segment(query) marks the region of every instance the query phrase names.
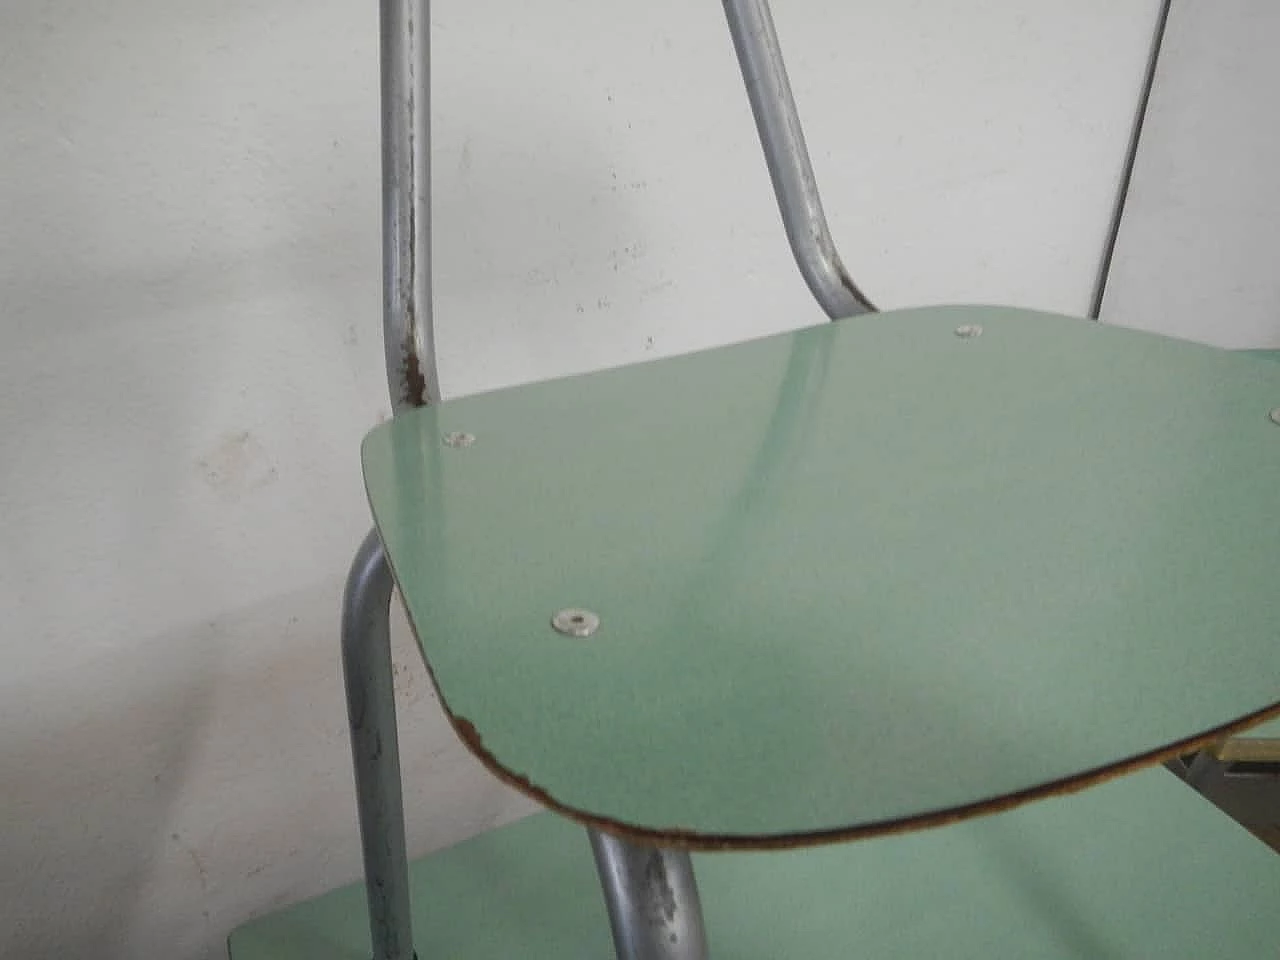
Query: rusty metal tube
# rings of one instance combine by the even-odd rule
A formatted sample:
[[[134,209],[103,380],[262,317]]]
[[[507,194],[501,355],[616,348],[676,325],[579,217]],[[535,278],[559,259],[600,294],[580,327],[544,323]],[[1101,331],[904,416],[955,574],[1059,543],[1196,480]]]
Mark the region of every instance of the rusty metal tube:
[[[707,960],[708,951],[702,911],[689,852],[646,846],[594,829],[587,829],[609,917],[617,960]]]
[[[440,401],[433,326],[431,270],[429,0],[380,0],[380,18],[383,310],[383,329],[387,379],[394,411]]]

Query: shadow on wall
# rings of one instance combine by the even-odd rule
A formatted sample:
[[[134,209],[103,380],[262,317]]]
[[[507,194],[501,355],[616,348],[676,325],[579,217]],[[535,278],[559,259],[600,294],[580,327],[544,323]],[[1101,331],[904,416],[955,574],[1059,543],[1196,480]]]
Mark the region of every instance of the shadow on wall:
[[[56,675],[56,684],[5,685],[0,691],[0,765],[5,781],[0,797],[0,864],[0,901],[13,926],[0,936],[0,952],[12,956],[117,957],[145,905],[139,900],[166,848],[184,845],[171,823],[209,713],[219,654],[215,624],[139,643],[126,654],[107,657],[74,676]],[[188,851],[193,869],[203,873],[198,854]]]
[[[5,771],[0,839],[0,955],[128,960],[138,957],[222,957],[227,932],[247,918],[358,878],[359,848],[337,640],[337,608],[342,583],[335,581],[206,623],[195,624],[137,644],[130,653],[96,663],[61,685],[0,685],[0,770]],[[414,645],[398,616],[393,647],[410,846],[417,855],[526,813],[533,805],[495,781],[452,735]]]

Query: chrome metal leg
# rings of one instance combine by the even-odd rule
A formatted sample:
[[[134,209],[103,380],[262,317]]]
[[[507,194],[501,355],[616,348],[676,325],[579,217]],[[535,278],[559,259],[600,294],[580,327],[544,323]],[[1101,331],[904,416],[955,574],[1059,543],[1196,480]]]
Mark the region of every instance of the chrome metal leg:
[[[589,828],[589,836],[608,911],[617,960],[706,960],[708,953],[700,902],[690,856],[687,852],[644,846]]]
[[[343,597],[341,628],[342,655],[374,960],[414,960],[412,938],[408,870],[391,655],[389,616],[393,582],[383,546],[375,529],[365,539],[352,562]]]

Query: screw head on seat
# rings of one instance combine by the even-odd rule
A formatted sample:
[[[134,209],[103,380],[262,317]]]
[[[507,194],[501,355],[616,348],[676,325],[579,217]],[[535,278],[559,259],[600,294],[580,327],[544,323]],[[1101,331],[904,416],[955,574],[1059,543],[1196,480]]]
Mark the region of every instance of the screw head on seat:
[[[554,629],[559,633],[566,636],[581,638],[591,637],[600,627],[600,619],[598,615],[589,610],[577,608],[567,608],[557,612],[552,618],[551,623]]]

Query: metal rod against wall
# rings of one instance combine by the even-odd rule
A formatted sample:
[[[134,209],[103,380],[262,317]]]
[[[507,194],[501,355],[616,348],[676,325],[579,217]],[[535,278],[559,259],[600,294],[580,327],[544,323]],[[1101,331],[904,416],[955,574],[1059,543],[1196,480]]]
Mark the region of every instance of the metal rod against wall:
[[[1142,86],[1126,151],[1104,248],[1096,278],[1088,318],[1099,319],[1133,173],[1169,16],[1172,0],[1163,0],[1157,16]]]
[[[383,308],[383,329],[387,379],[394,411],[439,402],[440,393],[435,351],[432,308],[430,168],[430,39],[429,0],[380,0],[380,19]]]
[[[723,5],[784,226],[795,260],[811,292],[830,318],[834,320],[875,311],[875,306],[858,288],[843,265],[830,233],[767,0],[723,0]]]
[[[706,960],[708,953],[700,901],[689,852],[639,845],[610,834],[587,829],[609,917],[617,960]]]
[[[412,936],[408,868],[390,642],[389,613],[393,584],[383,545],[375,530],[366,537],[353,559],[344,592],[341,625],[342,660],[355,779],[371,937],[374,960],[414,960]]]

